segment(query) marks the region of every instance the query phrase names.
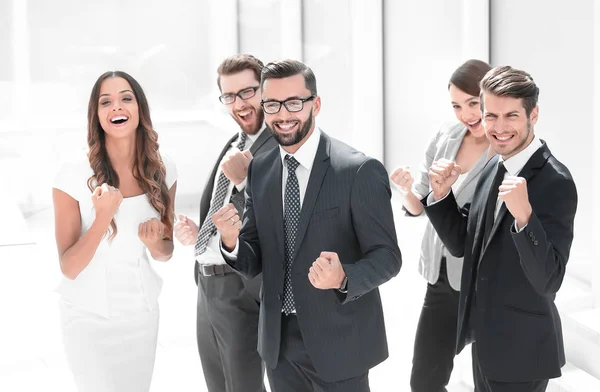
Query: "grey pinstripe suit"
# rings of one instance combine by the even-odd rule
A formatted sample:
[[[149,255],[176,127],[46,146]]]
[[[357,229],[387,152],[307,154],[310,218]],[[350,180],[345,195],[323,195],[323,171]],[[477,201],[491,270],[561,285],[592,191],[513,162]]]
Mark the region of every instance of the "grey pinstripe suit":
[[[319,378],[331,384],[362,375],[388,357],[388,351],[382,307],[378,287],[398,273],[401,266],[401,255],[398,247],[390,200],[391,194],[387,172],[381,163],[322,133],[303,202],[295,245],[292,278],[298,323],[304,346]],[[282,334],[282,307],[284,272],[284,250],[282,204],[282,165],[279,151],[276,149],[253,160],[249,169],[246,191],[246,204],[240,236],[237,260],[226,261],[248,278],[263,273],[263,287],[259,320],[259,352],[269,368],[277,368],[281,346],[285,338]],[[348,278],[347,295],[335,290],[320,290],[313,287],[307,277],[309,268],[322,251],[337,252]]]

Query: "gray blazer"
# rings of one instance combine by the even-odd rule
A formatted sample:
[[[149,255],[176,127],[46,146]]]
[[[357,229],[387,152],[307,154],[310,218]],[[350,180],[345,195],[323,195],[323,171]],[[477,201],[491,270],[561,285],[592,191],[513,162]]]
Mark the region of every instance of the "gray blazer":
[[[431,140],[427,148],[426,155],[419,168],[419,172],[415,177],[413,188],[414,192],[422,198],[428,195],[431,190],[429,180],[428,173],[433,161],[443,158],[454,160],[467,130],[462,123],[451,125],[443,125]],[[422,242],[419,264],[419,272],[431,284],[435,284],[438,280],[442,256],[446,256],[447,272],[449,283],[453,289],[460,291],[461,274],[463,259],[452,256],[448,252],[444,252],[444,245],[428,220]],[[470,202],[472,198],[478,178],[487,160],[487,150],[481,156],[454,194],[458,205],[461,207]]]

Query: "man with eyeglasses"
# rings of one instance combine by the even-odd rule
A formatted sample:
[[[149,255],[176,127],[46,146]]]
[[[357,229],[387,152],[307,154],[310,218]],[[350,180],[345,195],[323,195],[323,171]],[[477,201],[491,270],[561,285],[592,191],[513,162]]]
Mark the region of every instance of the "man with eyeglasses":
[[[396,275],[401,268],[401,254],[398,247],[391,205],[391,192],[387,172],[381,163],[330,137],[316,127],[314,121],[321,108],[321,99],[317,93],[315,76],[310,68],[298,61],[285,60],[266,64],[261,74],[262,102],[266,123],[280,147],[253,159],[249,167],[246,190],[246,207],[242,222],[232,203],[224,206],[212,218],[221,235],[221,248],[228,264],[250,279],[262,272],[263,278],[259,330],[259,351],[266,365],[274,392],[334,391],[369,392],[368,371],[389,356],[379,286]]]
[[[248,279],[243,278],[226,264],[220,252],[218,233],[210,217],[220,208],[231,202],[240,213],[244,210],[244,191],[248,166],[254,156],[273,149],[277,144],[269,132],[265,131],[264,116],[260,106],[260,74],[264,63],[250,55],[240,54],[225,59],[218,68],[217,83],[222,94],[219,98],[241,129],[227,143],[221,152],[203,192],[200,205],[200,222],[198,227],[189,217],[180,215],[175,227],[175,236],[184,245],[194,245],[195,265],[194,275],[198,286],[197,313],[197,342],[205,379],[209,392],[264,392],[264,367],[257,350],[259,303],[259,291],[262,280],[261,275]]]

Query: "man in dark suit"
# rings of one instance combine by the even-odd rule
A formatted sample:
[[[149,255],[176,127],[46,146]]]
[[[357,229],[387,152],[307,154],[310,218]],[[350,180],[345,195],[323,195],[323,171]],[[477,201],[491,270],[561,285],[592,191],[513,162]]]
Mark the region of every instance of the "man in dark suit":
[[[175,228],[175,236],[183,245],[194,245],[195,263],[194,277],[198,286],[197,319],[197,342],[205,379],[209,392],[264,392],[264,368],[257,350],[259,299],[259,289],[262,280],[260,274],[247,281],[226,264],[220,252],[217,231],[210,217],[217,210],[230,202],[243,209],[247,169],[253,157],[273,149],[277,144],[269,132],[265,130],[264,117],[260,104],[260,75],[263,65],[261,61],[250,55],[236,55],[224,60],[219,67],[217,82],[222,93],[219,98],[241,129],[227,143],[222,150],[205,187],[200,204],[200,228],[190,219],[181,214]]]
[[[424,200],[426,213],[450,253],[457,257],[464,256],[459,312],[457,351],[461,351],[468,343],[474,342],[472,347],[475,390],[479,392],[532,392],[545,391],[550,378],[560,377],[565,360],[560,318],[554,300],[563,280],[573,237],[573,226],[577,203],[577,191],[569,170],[552,155],[546,143],[535,136],[533,128],[538,119],[538,88],[530,75],[523,71],[504,66],[491,69],[481,81],[482,108],[484,127],[491,146],[498,153],[486,165],[478,182],[471,205],[459,211],[450,188],[460,173],[460,167],[447,159],[434,162],[429,173],[433,192]]]
[[[234,205],[225,206],[212,217],[221,234],[222,245],[227,261],[231,266],[250,278],[262,272],[264,284],[262,293],[259,326],[259,351],[266,363],[275,392],[332,391],[369,391],[368,370],[387,358],[388,352],[382,307],[378,287],[398,273],[401,265],[401,255],[398,247],[390,200],[391,192],[386,170],[381,163],[326,135],[313,124],[321,106],[313,71],[301,62],[286,60],[267,64],[262,73],[262,104],[268,127],[281,147],[252,160],[249,170],[243,226]]]

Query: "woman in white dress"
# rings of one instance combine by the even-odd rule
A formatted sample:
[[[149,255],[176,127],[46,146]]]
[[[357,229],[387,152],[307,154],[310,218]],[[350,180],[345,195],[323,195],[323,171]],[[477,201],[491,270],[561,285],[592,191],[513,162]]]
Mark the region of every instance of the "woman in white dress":
[[[61,326],[67,360],[79,391],[124,392],[149,391],[153,370],[157,339],[159,313],[157,301],[162,281],[150,265],[146,250],[155,260],[168,261],[173,251],[172,237],[177,173],[174,163],[159,151],[158,136],[152,125],[147,101],[141,86],[127,73],[116,71],[102,74],[93,87],[88,108],[88,152],[65,164],[57,174],[53,188],[56,240],[63,279],[59,287]]]

